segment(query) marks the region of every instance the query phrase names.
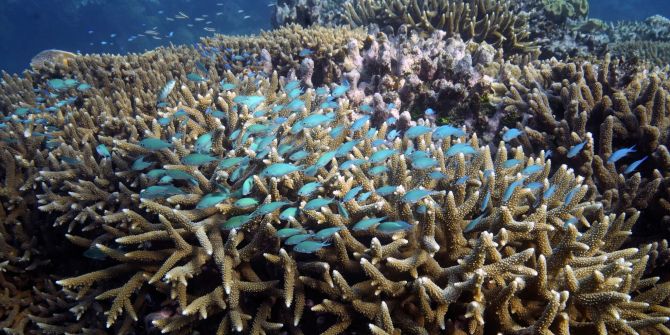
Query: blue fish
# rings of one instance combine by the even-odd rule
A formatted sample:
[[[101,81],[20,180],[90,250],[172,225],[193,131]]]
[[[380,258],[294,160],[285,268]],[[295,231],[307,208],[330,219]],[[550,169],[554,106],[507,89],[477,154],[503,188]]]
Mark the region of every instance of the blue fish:
[[[350,129],[352,130],[350,131],[356,131],[363,127],[367,121],[371,118],[369,115],[365,115],[355,121],[353,123]]]
[[[543,199],[547,199],[551,197],[555,192],[556,188],[555,185],[550,185],[550,186],[543,194]]]
[[[305,48],[299,52],[299,56],[302,57],[306,57],[312,54],[313,52],[312,50]]]
[[[210,133],[206,133],[202,135],[196,140],[195,146],[195,150],[199,153],[208,153],[211,151],[212,147],[212,134]]]
[[[285,240],[284,244],[287,245],[296,245],[313,237],[313,234],[309,234],[305,233],[306,234],[300,234],[294,235]]]
[[[330,238],[331,236],[342,229],[342,227],[329,227],[331,228],[326,228],[319,231],[315,233],[314,237],[321,240],[325,240]]]
[[[265,97],[263,96],[238,96],[233,99],[235,103],[246,105],[249,109],[253,110],[264,101],[265,101]]]
[[[277,202],[272,202],[265,204],[263,204],[256,209],[252,214],[253,217],[263,216],[265,215],[273,212],[280,209],[282,207],[289,204],[289,202],[283,201],[275,201]]]
[[[334,97],[339,97],[345,94],[350,88],[349,82],[346,80],[344,80],[342,84],[334,88],[331,94]]]
[[[219,168],[224,169],[230,168],[235,166],[249,159],[247,158],[249,157],[230,157],[232,158],[227,158],[221,161],[218,166]]]
[[[628,148],[623,148],[616,151],[611,154],[607,161],[609,163],[614,163],[628,154],[634,152],[636,152],[635,147],[635,145],[632,146]]]
[[[288,163],[274,163],[263,170],[260,175],[263,177],[281,177],[286,175],[300,170],[301,168],[292,164]]]
[[[278,230],[276,236],[282,239],[290,237],[298,234],[304,231],[300,228],[284,228]]]
[[[309,156],[309,152],[304,150],[301,150],[294,153],[289,156],[289,159],[296,162],[301,160],[304,159]]]
[[[221,81],[220,84],[221,89],[224,90],[232,90],[236,88],[237,86],[235,84],[231,83],[226,83],[225,81]]]
[[[383,186],[375,190],[376,193],[381,196],[385,196],[389,195],[393,193],[397,190],[397,186],[387,185],[388,186]]]
[[[580,187],[575,187],[567,193],[565,198],[564,199],[564,205],[566,205],[570,203],[576,194],[580,189]]]
[[[103,157],[106,158],[110,158],[111,156],[111,154],[107,147],[103,144],[99,144],[96,148],[97,153]]]
[[[316,95],[320,96],[327,95],[328,93],[328,89],[324,87],[320,87],[315,90]]]
[[[331,136],[329,137],[335,138],[339,137],[344,131],[344,126],[341,126],[341,125],[332,129],[329,134]]]
[[[519,159],[509,159],[503,163],[503,167],[506,168],[511,168],[517,165],[521,162]]]
[[[378,224],[386,219],[386,217],[383,217],[379,218],[371,218],[363,219],[356,223],[352,228],[352,230],[357,231],[366,230],[373,226]]]
[[[284,86],[284,90],[288,92],[293,90],[294,89],[298,88],[300,84],[300,82],[296,80],[295,80],[288,83]]]
[[[637,167],[647,159],[648,159],[648,156],[645,156],[645,157],[632,163],[625,169],[624,174],[629,174],[633,172]]]
[[[296,88],[292,90],[288,93],[288,97],[291,99],[294,99],[301,95],[303,93],[302,89],[298,88]]]
[[[149,137],[151,138],[146,138],[140,141],[139,144],[143,147],[150,150],[159,150],[172,147],[172,144],[157,138],[153,138]]]
[[[483,212],[487,207],[490,199],[491,194],[490,191],[487,190],[487,192],[483,199],[482,203],[479,210]]]
[[[469,178],[469,176],[463,176],[459,178],[458,178],[455,183],[457,185],[461,185],[466,183]]]
[[[503,135],[502,137],[503,141],[508,142],[522,134],[522,130],[521,132],[519,129],[513,128],[512,129],[508,129]]]
[[[426,126],[416,125],[418,126],[413,126],[408,129],[405,133],[404,136],[410,139],[414,139],[418,137],[431,131],[433,129],[431,128]]]
[[[158,97],[158,101],[162,101],[166,99],[173,89],[174,89],[176,82],[175,80],[169,80],[161,90]]]
[[[460,153],[462,153],[465,155],[472,154],[476,154],[477,152],[473,147],[466,143],[458,143],[453,145],[447,150],[446,155],[447,157],[451,157],[456,155]]]
[[[571,147],[568,152],[567,155],[568,158],[572,158],[578,155],[582,150],[587,142],[588,141],[584,141],[580,143]]]
[[[413,227],[412,226],[412,225],[404,221],[386,221],[388,222],[383,222],[376,226],[375,229],[380,232],[385,233],[394,233],[400,231],[404,231],[408,230]]]
[[[423,170],[431,168],[436,166],[439,164],[438,161],[432,158],[428,157],[421,157],[412,161],[412,167],[416,169]]]
[[[534,174],[543,170],[543,167],[539,165],[531,165],[529,166],[528,166],[521,171],[522,175],[530,175]]]
[[[155,186],[150,186],[140,192],[140,197],[145,199],[166,198],[174,195],[178,195],[185,194],[184,191],[172,185],[153,185]]]
[[[387,135],[386,139],[390,141],[394,140],[397,136],[398,138],[399,133],[396,129],[392,129]]]
[[[480,222],[484,219],[484,215],[486,214],[481,214],[480,216],[470,221],[466,227],[463,230],[464,233],[468,233],[474,231],[477,227]]]
[[[336,152],[334,149],[333,151],[325,152],[317,161],[314,166],[318,167],[319,168],[324,167],[336,156]]]
[[[249,177],[243,182],[242,189],[242,195],[246,196],[246,195],[250,194],[253,187],[254,181],[253,177]]]
[[[298,191],[298,195],[307,197],[314,193],[318,188],[322,186],[322,184],[318,182],[311,182],[302,186]]]
[[[279,218],[282,220],[288,220],[297,216],[298,212],[298,208],[294,207],[291,207],[287,208],[280,213]]]
[[[187,74],[187,79],[196,82],[204,82],[205,80],[203,77],[195,73],[191,72],[192,73]]]
[[[145,169],[149,167],[154,163],[152,162],[148,162],[144,161],[145,156],[140,156],[139,158],[134,161],[131,167],[132,170],[136,171],[140,171]]]
[[[344,205],[340,202],[336,202],[337,208],[338,208],[338,212],[343,218],[348,219],[349,219],[349,214]]]
[[[541,188],[544,185],[540,182],[539,182],[535,181],[537,182],[532,182],[526,185],[525,187],[529,189],[534,190]]]
[[[324,242],[308,241],[304,241],[300,243],[299,243],[292,248],[294,252],[311,254],[327,246],[329,246],[329,244]]]
[[[329,113],[325,115],[319,114],[313,114],[307,117],[301,121],[302,124],[304,128],[313,128],[322,125],[335,119],[335,117],[334,113]]]
[[[412,203],[416,203],[428,196],[435,194],[437,192],[433,191],[424,189],[413,189],[404,194],[401,199],[403,202]]]
[[[369,161],[374,164],[374,163],[378,163],[384,161],[390,157],[398,153],[395,149],[384,149],[378,151],[374,153],[370,156]]]
[[[370,192],[366,192],[362,193],[358,196],[356,200],[359,202],[362,202],[366,200],[371,196],[373,192],[371,190]]]
[[[524,179],[520,179],[511,183],[505,191],[503,197],[503,202],[507,202],[511,197],[512,196],[515,189],[523,183]]]
[[[370,169],[369,169],[368,173],[371,175],[375,176],[386,172],[390,170],[389,169],[388,166],[383,165],[381,166],[376,166]]]
[[[292,100],[286,107],[289,111],[294,112],[300,111],[305,108],[305,102],[299,99],[294,99],[296,100]]]
[[[218,192],[209,194],[203,196],[196,206],[196,209],[203,209],[211,207],[225,200],[229,197],[229,194],[222,192]]]
[[[230,218],[222,224],[221,223],[220,228],[226,230],[235,229],[239,228],[249,221],[251,219],[251,215],[246,214],[248,215],[244,215],[234,216]]]
[[[433,171],[429,173],[429,177],[435,180],[438,180],[443,179],[447,177],[448,176],[440,171]]]
[[[183,164],[193,166],[197,166],[207,164],[218,160],[218,159],[209,155],[200,153],[192,153],[182,158],[182,160],[181,160]]]
[[[234,202],[233,204],[236,208],[245,209],[251,208],[257,206],[259,203],[259,201],[253,198],[241,198]]]
[[[437,114],[432,108],[428,108],[424,111],[424,115],[428,117],[431,117],[436,115]]]
[[[356,196],[363,188],[362,186],[356,186],[348,191],[344,196],[342,200],[342,201],[347,202],[354,199]]]
[[[328,198],[316,198],[307,202],[304,207],[303,210],[316,210],[321,208],[327,206],[333,202],[335,200]]]
[[[444,125],[434,129],[432,137],[435,139],[443,139],[447,137],[452,136],[461,137],[466,135],[466,134],[462,129],[454,127],[450,125]]]

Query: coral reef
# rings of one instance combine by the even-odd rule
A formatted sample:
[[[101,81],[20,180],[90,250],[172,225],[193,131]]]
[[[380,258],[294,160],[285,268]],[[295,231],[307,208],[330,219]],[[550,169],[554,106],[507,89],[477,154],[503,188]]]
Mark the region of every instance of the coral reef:
[[[589,61],[531,61],[524,39],[512,40],[525,18],[508,16],[523,6],[500,1],[447,2],[442,8],[432,1],[391,2],[367,1],[347,6],[350,20],[372,24],[371,13],[387,14],[393,33],[383,27],[363,29],[287,26],[252,37],[214,36],[193,47],[164,47],[144,54],[49,56],[21,76],[4,74],[0,87],[0,326],[9,334],[291,333],[456,334],[670,334],[670,290],[666,223],[670,223],[670,154],[667,149],[670,78],[665,70],[606,57]],[[456,28],[443,32],[437,13]]]
[[[542,8],[549,16],[551,20],[559,22],[564,22],[570,19],[577,19],[586,17],[588,15],[589,5],[588,0],[542,0],[541,2]]]
[[[458,36],[464,40],[472,39],[478,42],[486,41],[509,52],[520,52],[524,53],[533,50],[533,46],[528,40],[528,26],[522,13],[517,13],[511,10],[510,2],[496,0],[474,1],[458,1],[388,0],[364,0],[345,3],[347,21],[352,25],[357,26],[375,24],[382,26],[389,25],[395,29],[404,24],[426,31],[443,30],[450,36]]]

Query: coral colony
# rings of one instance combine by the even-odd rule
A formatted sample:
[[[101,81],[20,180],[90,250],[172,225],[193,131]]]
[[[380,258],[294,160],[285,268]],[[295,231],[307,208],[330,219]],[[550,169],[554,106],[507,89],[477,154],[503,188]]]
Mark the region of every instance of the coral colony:
[[[364,0],[323,7],[323,15],[309,20],[326,26],[301,27],[288,13],[300,12],[300,5],[282,1],[276,10],[283,27],[251,37],[212,36],[193,47],[169,47],[127,56],[70,54],[53,50],[40,54],[31,71],[18,75],[3,74],[0,98],[0,251],[0,324],[6,334],[605,334],[670,334],[667,226],[670,222],[669,80],[667,69],[652,66],[659,59],[631,60],[614,55],[567,61],[536,59],[551,46],[534,39],[530,23],[543,18],[554,28],[588,11],[587,1],[540,1],[530,4],[493,1]]]

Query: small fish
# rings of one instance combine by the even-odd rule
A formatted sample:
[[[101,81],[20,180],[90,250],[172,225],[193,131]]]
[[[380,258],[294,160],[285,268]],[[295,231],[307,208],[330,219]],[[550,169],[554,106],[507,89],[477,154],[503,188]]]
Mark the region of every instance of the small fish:
[[[643,157],[643,158],[632,163],[625,169],[624,174],[629,174],[633,172],[637,167],[647,159],[648,159],[648,156]]]
[[[238,96],[233,99],[233,101],[237,103],[245,105],[250,109],[254,109],[259,105],[266,100],[264,96]]]
[[[334,149],[333,151],[325,152],[317,161],[314,166],[318,167],[319,168],[324,167],[336,156],[336,152]]]
[[[198,74],[192,72],[188,74],[187,75],[187,79],[196,82],[202,82],[206,81],[203,77]]]
[[[455,185],[462,185],[466,183],[469,178],[469,176],[462,176],[456,180]]]
[[[437,139],[443,139],[447,137],[452,136],[461,137],[466,135],[466,134],[462,129],[454,127],[450,125],[446,125],[436,128],[433,132],[432,138]]]
[[[103,144],[99,144],[96,148],[97,153],[103,157],[106,158],[110,158],[111,156],[111,154],[107,147]]]
[[[296,245],[313,237],[313,234],[309,234],[305,233],[306,234],[300,234],[294,235],[288,238],[284,243],[286,245]]]
[[[319,231],[313,236],[321,240],[325,240],[329,238],[334,234],[342,229],[342,227],[329,227],[331,228],[326,228]]]
[[[404,136],[410,139],[414,139],[418,137],[431,131],[433,129],[431,128],[426,126],[416,125],[418,126],[413,126],[408,129],[405,133]]]
[[[451,157],[456,155],[460,153],[463,153],[464,155],[471,154],[475,154],[478,152],[473,147],[466,143],[458,143],[453,145],[447,150],[446,155],[447,157]]]
[[[178,195],[185,194],[185,192],[178,188],[172,185],[153,185],[155,186],[150,186],[140,192],[140,197],[145,199],[166,198],[174,195]]]
[[[532,182],[528,184],[525,187],[529,189],[534,190],[541,188],[543,185],[543,183],[539,182]]]
[[[359,195],[356,200],[359,202],[362,202],[366,200],[371,196],[373,192],[371,191],[369,192],[365,192]]]
[[[140,146],[150,150],[159,150],[172,147],[172,144],[157,138],[153,138],[149,137],[144,139],[139,142]]]
[[[416,203],[426,197],[434,194],[438,192],[424,189],[413,189],[404,194],[401,199],[403,202],[410,203]]]
[[[209,155],[200,153],[192,153],[182,158],[182,160],[181,160],[183,164],[193,166],[197,166],[207,164],[218,160],[218,159]]]
[[[350,88],[350,85],[348,81],[346,80],[344,80],[342,84],[338,86],[333,89],[331,95],[336,98],[341,96],[345,94]]]
[[[154,163],[152,162],[148,162],[144,161],[145,156],[140,156],[139,158],[134,161],[131,167],[132,170],[136,171],[140,171],[145,169],[149,167]]]
[[[252,213],[253,217],[262,216],[273,212],[280,209],[282,207],[289,204],[289,202],[283,201],[275,201],[277,202],[272,202],[265,204],[263,204],[260,206]]]
[[[334,201],[334,199],[326,198],[316,198],[307,202],[304,207],[303,210],[316,210],[329,205],[330,204]]]
[[[304,150],[301,150],[294,153],[289,156],[289,159],[295,162],[297,162],[309,156],[309,152]]]
[[[335,117],[334,113],[330,113],[325,115],[319,114],[314,114],[307,117],[303,120],[301,121],[304,128],[313,128],[324,124],[333,121]]]
[[[347,155],[352,149],[362,141],[360,140],[353,140],[344,143],[337,149],[336,153],[336,157],[343,157]]]
[[[437,114],[432,108],[428,108],[424,111],[424,115],[428,117],[432,117],[436,115]]]
[[[373,226],[378,224],[386,219],[386,217],[382,217],[380,218],[369,218],[361,220],[355,224],[352,228],[352,230],[357,231],[367,230],[368,229]]]
[[[72,165],[82,164],[81,163],[81,161],[77,159],[67,156],[61,156],[61,160],[67,164]]]
[[[297,216],[298,212],[298,208],[294,207],[291,207],[287,208],[280,213],[279,218],[282,220],[288,220]]]
[[[365,124],[371,117],[370,115],[365,115],[355,121],[353,123],[350,129],[352,131],[356,131],[363,127]]]
[[[298,195],[307,197],[314,193],[318,188],[322,186],[322,184],[318,182],[311,182],[302,186],[298,191]]]
[[[439,164],[438,161],[432,158],[428,157],[420,157],[420,158],[413,160],[412,161],[412,167],[416,169],[423,170],[431,168],[436,166]]]
[[[221,229],[225,230],[236,229],[242,226],[246,223],[252,218],[251,215],[241,215],[237,216],[234,216],[230,218],[222,224],[220,226]]]
[[[300,228],[284,228],[277,230],[276,236],[282,239],[290,237],[300,233],[304,230]]]
[[[242,189],[242,195],[246,195],[250,194],[253,187],[254,181],[253,177],[249,177],[243,182]]]
[[[77,90],[81,92],[84,92],[92,88],[92,86],[86,83],[81,83],[81,84],[77,86]]]
[[[344,196],[342,200],[343,202],[347,202],[354,199],[356,196],[363,188],[362,186],[356,186],[347,192]]]
[[[543,199],[547,199],[551,197],[555,192],[556,189],[555,185],[551,185],[543,194]]]
[[[376,152],[371,155],[369,159],[370,163],[374,163],[373,164],[382,162],[383,161],[396,154],[398,152],[394,149],[384,149]]]
[[[512,196],[515,189],[523,183],[524,179],[522,178],[511,183],[505,191],[503,197],[503,202],[507,202]]]
[[[521,132],[519,129],[513,128],[512,129],[508,129],[503,135],[502,137],[503,141],[508,142],[522,134],[522,130]]]
[[[387,185],[388,186],[383,186],[375,190],[376,193],[381,196],[386,196],[392,194],[397,190],[397,186]]]
[[[235,84],[231,83],[226,83],[225,81],[221,81],[220,84],[221,89],[224,90],[232,90],[236,88],[237,86]]]
[[[241,198],[234,202],[233,204],[236,208],[245,209],[251,208],[257,206],[259,203],[259,201],[253,198]]]
[[[225,200],[229,197],[229,194],[221,192],[218,192],[209,194],[203,196],[196,206],[196,209],[203,209],[211,207]]]
[[[260,175],[263,177],[282,177],[288,174],[301,170],[301,168],[292,164],[288,163],[275,163],[263,169]]]
[[[466,227],[463,230],[464,233],[468,233],[471,232],[476,229],[478,224],[484,219],[484,215],[486,214],[481,214],[480,216],[470,221]]]
[[[304,241],[300,243],[299,243],[293,247],[293,251],[300,253],[305,253],[310,254],[315,252],[327,246],[329,246],[329,244],[324,242],[308,241]]]
[[[399,133],[396,129],[392,129],[387,135],[386,139],[390,141],[394,140],[399,134]]]
[[[617,150],[611,154],[607,161],[609,163],[614,163],[628,154],[634,152],[636,152],[635,147],[635,145],[632,146],[628,148],[624,148]]]
[[[566,205],[570,203],[576,194],[580,189],[580,187],[579,186],[574,188],[567,193],[565,198],[564,199],[564,205]]]
[[[251,18],[251,16],[250,15],[246,15],[242,18],[245,20]]]
[[[487,191],[487,192],[483,199],[482,203],[480,207],[480,211],[484,212],[483,211],[488,207],[488,202],[489,204],[491,194],[490,191]]]
[[[313,52],[312,50],[305,48],[299,52],[299,56],[301,57],[305,57],[309,56],[314,53]]]
[[[344,205],[340,202],[336,202],[336,205],[338,209],[338,212],[343,218],[348,219],[349,219],[349,214]]]
[[[292,112],[297,112],[302,110],[305,109],[305,105],[304,101],[299,99],[294,99],[296,100],[292,100],[285,108]]]
[[[376,230],[383,233],[394,233],[400,231],[404,231],[409,230],[413,226],[408,223],[404,221],[386,221],[388,222],[383,222],[376,226],[375,229]]]
[[[212,147],[212,134],[210,133],[206,133],[202,135],[196,140],[195,147],[196,152],[201,153],[208,153],[211,151]]]
[[[223,160],[219,163],[218,167],[222,169],[227,169],[235,166],[249,159],[247,158],[249,157],[230,157],[232,158],[227,158]]]
[[[383,166],[376,166],[368,170],[368,173],[373,176],[375,176],[389,171],[389,170],[388,166],[387,166],[381,165]]]
[[[521,171],[522,175],[530,175],[534,174],[543,170],[543,167],[539,165],[531,165],[529,166],[528,166]]]
[[[588,141],[584,141],[580,143],[571,147],[568,152],[567,155],[568,158],[572,158],[578,155],[582,150],[587,142]]]
[[[506,168],[511,168],[517,165],[522,162],[518,159],[509,159],[503,163],[503,167]]]

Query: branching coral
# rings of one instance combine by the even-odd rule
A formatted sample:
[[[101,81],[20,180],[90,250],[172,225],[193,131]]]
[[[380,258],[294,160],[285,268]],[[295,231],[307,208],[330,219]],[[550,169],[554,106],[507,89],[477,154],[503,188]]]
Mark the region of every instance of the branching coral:
[[[93,300],[106,305],[106,324],[120,333],[142,318],[165,332],[269,332],[282,328],[294,333],[306,328],[325,333],[360,331],[363,324],[375,333],[461,331],[547,332],[662,328],[667,319],[664,309],[670,290],[656,278],[643,278],[650,257],[659,251],[649,246],[619,249],[639,214],[608,214],[598,202],[582,201],[590,188],[565,165],[550,174],[551,160],[526,157],[520,147],[499,146],[494,158],[488,146],[480,146],[477,136],[465,136],[459,128],[435,128],[425,123],[410,127],[398,138],[391,123],[372,129],[365,113],[352,120],[345,85],[334,86],[324,95],[312,90],[297,93],[299,82],[227,73],[221,75],[236,88],[226,90],[180,76],[164,110],[142,109],[114,115],[103,109],[90,124],[78,108],[57,139],[64,142],[48,154],[53,157],[40,173],[42,210],[61,215],[56,222],[69,223],[69,240],[107,259],[101,269],[57,281],[76,295],[78,313],[89,316]],[[82,163],[70,164],[55,158],[71,155]],[[126,127],[106,132],[107,123],[124,123]],[[325,101],[336,101],[336,106],[321,107]],[[143,298],[151,292],[152,303]],[[317,313],[325,319],[308,317]]]
[[[375,23],[381,26],[389,25],[395,28],[405,24],[418,28],[424,31],[445,30],[449,36],[459,36],[464,40],[472,39],[478,42],[484,41],[503,48],[509,52],[528,52],[534,47],[527,41],[528,35],[528,27],[522,14],[512,11],[509,2],[494,0],[474,1],[442,1],[420,0],[361,0],[346,3],[346,16],[350,24],[356,26],[367,25]]]

